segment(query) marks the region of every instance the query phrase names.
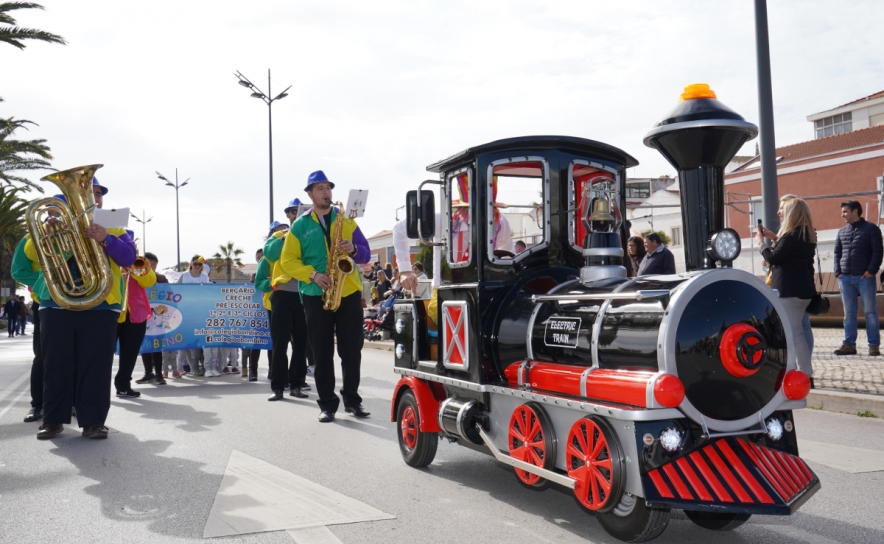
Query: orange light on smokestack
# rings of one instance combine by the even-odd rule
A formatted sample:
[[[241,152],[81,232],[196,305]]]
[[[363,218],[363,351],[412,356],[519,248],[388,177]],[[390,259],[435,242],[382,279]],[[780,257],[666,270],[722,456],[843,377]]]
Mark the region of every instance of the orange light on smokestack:
[[[680,101],[708,98],[716,99],[717,97],[715,93],[707,83],[694,83],[686,86],[683,93],[680,96]]]

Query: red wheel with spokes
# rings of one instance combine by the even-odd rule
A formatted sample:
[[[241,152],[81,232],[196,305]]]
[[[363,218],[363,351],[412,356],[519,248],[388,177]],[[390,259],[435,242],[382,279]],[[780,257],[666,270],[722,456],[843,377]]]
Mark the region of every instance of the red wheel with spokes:
[[[414,449],[417,441],[418,426],[417,419],[414,409],[409,405],[403,412],[402,418],[400,423],[402,444],[409,449]]]
[[[592,511],[601,512],[609,510],[620,501],[623,485],[623,460],[622,451],[616,437],[607,422],[600,418],[592,417],[579,419],[572,427],[568,435],[566,451],[566,464],[569,476],[576,481],[574,491],[579,504]]]
[[[554,469],[555,455],[555,442],[554,431],[548,417],[542,407],[534,403],[527,403],[516,408],[511,417],[508,432],[508,444],[510,455],[514,458],[533,465],[550,470]],[[548,480],[517,468],[515,472],[520,482],[530,487],[537,488],[545,486]]]
[[[414,393],[408,389],[400,398],[396,413],[399,428],[398,439],[401,454],[405,462],[412,467],[423,467],[429,465],[433,460],[437,451],[439,437],[437,433],[421,432],[420,427],[420,411]]]

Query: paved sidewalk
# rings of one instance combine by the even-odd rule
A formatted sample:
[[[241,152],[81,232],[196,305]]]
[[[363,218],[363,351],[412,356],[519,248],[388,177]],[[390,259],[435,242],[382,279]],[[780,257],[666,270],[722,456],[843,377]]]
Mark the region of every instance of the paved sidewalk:
[[[814,342],[813,361],[815,380],[818,388],[884,395],[884,357],[871,357],[867,355],[868,347],[865,331],[860,329],[857,341],[857,355],[847,356],[835,356],[833,351],[841,346],[843,339],[843,328],[813,328]]]

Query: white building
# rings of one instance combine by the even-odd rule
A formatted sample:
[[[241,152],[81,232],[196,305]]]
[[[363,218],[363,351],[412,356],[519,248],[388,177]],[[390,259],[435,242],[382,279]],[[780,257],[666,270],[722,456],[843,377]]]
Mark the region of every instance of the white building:
[[[832,109],[807,116],[807,120],[814,123],[814,138],[818,139],[834,135],[851,132],[876,126],[884,125],[884,90],[866,97],[856,100]]]
[[[626,218],[631,222],[630,231],[631,236],[639,236],[648,231],[662,231],[671,238],[671,243],[666,246],[674,255],[677,272],[685,272],[685,266],[681,207],[677,184],[668,189],[656,191],[640,205],[634,208],[628,208]]]

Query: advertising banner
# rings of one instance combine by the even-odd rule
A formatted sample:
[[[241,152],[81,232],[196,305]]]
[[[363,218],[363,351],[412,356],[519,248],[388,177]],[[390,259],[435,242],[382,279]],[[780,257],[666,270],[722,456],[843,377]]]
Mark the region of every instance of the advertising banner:
[[[147,321],[147,329],[141,352],[151,352],[216,347],[229,347],[271,350],[270,327],[268,313],[262,304],[262,294],[251,285],[223,284],[167,284],[163,283],[146,290],[154,315]]]

